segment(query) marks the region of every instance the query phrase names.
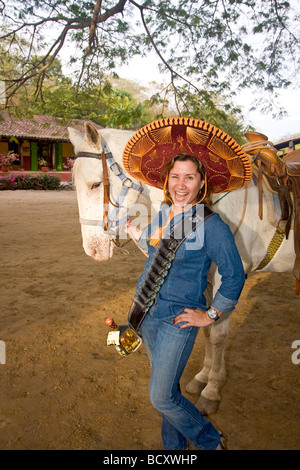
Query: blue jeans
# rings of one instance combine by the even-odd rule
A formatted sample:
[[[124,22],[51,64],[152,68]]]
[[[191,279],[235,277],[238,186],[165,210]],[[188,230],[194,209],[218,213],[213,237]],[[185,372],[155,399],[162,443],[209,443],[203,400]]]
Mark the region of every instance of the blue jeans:
[[[197,327],[191,327],[180,329],[173,324],[173,318],[154,318],[150,311],[146,316],[141,326],[141,331],[143,339],[151,364],[150,397],[153,406],[162,413],[163,420],[162,427],[162,434],[163,446],[165,450],[183,450],[187,448],[189,442],[198,449],[216,449],[220,440],[220,434],[209,421],[205,419],[195,405],[180,393],[179,382],[188,359],[192,351],[198,331]]]

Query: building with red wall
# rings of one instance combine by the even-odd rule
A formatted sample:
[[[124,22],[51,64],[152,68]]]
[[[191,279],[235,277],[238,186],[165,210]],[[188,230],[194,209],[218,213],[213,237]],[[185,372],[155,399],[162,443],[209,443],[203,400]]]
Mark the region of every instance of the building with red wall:
[[[64,171],[67,167],[66,163],[69,158],[74,158],[73,148],[68,135],[67,127],[73,127],[83,134],[85,120],[60,118],[42,115],[33,115],[32,118],[26,117],[19,118],[11,116],[8,112],[0,112],[0,154],[5,154],[12,150],[20,156],[20,169],[27,171],[38,171],[41,165],[39,163],[42,159],[47,162],[47,166],[51,170]],[[100,129],[102,127],[93,123],[95,127]]]

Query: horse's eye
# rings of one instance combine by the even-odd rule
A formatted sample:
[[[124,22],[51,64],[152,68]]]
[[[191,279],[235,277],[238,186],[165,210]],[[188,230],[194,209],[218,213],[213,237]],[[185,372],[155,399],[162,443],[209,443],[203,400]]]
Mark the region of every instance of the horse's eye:
[[[91,190],[97,189],[99,186],[100,188],[101,182],[96,182],[91,185]]]

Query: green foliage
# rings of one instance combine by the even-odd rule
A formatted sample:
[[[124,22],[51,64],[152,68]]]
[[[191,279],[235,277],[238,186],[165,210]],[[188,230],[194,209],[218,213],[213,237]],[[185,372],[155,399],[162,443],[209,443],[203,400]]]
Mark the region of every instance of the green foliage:
[[[155,118],[162,118],[170,116],[179,116],[193,117],[210,123],[225,131],[241,144],[245,143],[244,133],[248,130],[253,130],[244,124],[242,110],[238,107],[233,105],[228,98],[216,93],[209,92],[202,90],[195,92],[187,85],[174,88],[170,87],[164,91],[164,97],[159,93],[154,94],[151,98],[150,102],[153,108],[159,109],[161,106],[161,112],[157,112]]]
[[[35,114],[44,114],[59,117],[90,120],[104,127],[110,127],[126,129],[134,129],[147,123],[151,118],[149,111],[149,104],[145,102],[143,103],[133,98],[129,92],[122,90],[114,90],[109,82],[105,81],[102,85],[94,86],[83,86],[78,90],[71,84],[63,84],[53,89],[48,88],[43,91],[43,101],[40,99],[36,100],[32,99],[30,103],[30,111]]]
[[[193,87],[186,85],[177,87],[173,83],[163,91],[160,86],[156,85],[155,92],[142,88],[134,82],[122,80],[97,73],[97,69],[91,68],[89,77],[81,81],[79,86],[73,84],[71,80],[63,74],[60,61],[56,58],[47,71],[47,77],[42,94],[38,97],[34,95],[36,77],[32,78],[32,83],[28,83],[26,93],[22,93],[20,88],[19,94],[15,96],[14,107],[15,114],[40,114],[58,117],[90,120],[104,127],[109,127],[136,130],[154,119],[174,115],[192,116],[206,120],[223,129],[240,142],[244,131],[242,123],[241,111],[232,107],[219,94],[202,90],[195,91]],[[2,67],[4,71],[9,64],[13,75],[13,67],[8,59],[3,58]],[[42,57],[34,56],[31,61],[39,61]],[[18,61],[16,56],[16,70]]]
[[[245,126],[243,122],[243,117],[241,109],[233,106],[230,102],[220,95],[213,93],[208,93],[203,90],[199,93],[193,93],[186,84],[182,88],[177,88],[176,93],[177,106],[182,110],[182,116],[191,117],[206,121],[218,127],[226,132],[241,144],[245,142],[244,134],[246,130]]]
[[[194,91],[203,89],[219,93],[226,89],[232,92],[244,88],[260,91],[271,91],[288,86],[299,69],[299,18],[295,1],[273,0],[148,0],[141,2],[130,0],[60,0],[8,0],[0,3],[2,18],[5,29],[1,36],[3,53],[10,53],[10,60],[16,65],[15,76],[11,76],[11,68],[7,68],[7,92],[10,100],[21,86],[35,82],[37,95],[42,96],[43,82],[50,80],[47,71],[67,42],[73,44],[74,53],[70,53],[73,74],[77,79],[77,85],[96,73],[110,73],[136,55],[146,55],[149,50],[154,50],[160,58],[162,69],[170,74],[170,82],[182,86],[182,80],[194,86]],[[22,52],[21,41],[28,43],[27,53]],[[17,64],[14,57],[22,53],[22,60]]]
[[[22,174],[13,174],[2,176],[0,178],[0,190],[57,190],[60,185],[60,181],[59,177],[45,174],[32,175],[24,173]]]

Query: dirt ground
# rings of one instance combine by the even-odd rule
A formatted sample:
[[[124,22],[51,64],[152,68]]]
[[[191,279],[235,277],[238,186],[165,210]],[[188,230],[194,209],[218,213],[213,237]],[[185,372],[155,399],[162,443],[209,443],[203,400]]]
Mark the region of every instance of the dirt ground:
[[[128,310],[145,258],[134,246],[129,245],[130,255],[118,254],[111,260],[101,263],[94,261],[83,253],[75,191],[0,191],[1,282],[0,339],[6,343],[6,364],[0,364],[0,449],[137,450],[162,450],[160,434],[161,416],[153,409],[148,397],[149,365],[144,348],[126,358],[121,358],[112,347],[105,346],[107,329],[102,320],[111,313],[119,323],[126,322]],[[294,279],[292,274],[268,273],[256,273],[249,276],[239,304],[232,320],[226,356],[228,375],[219,410],[209,418],[226,435],[229,450],[300,449],[300,366],[292,362],[292,343],[300,338],[300,298],[294,295]],[[201,368],[204,351],[204,339],[200,331],[193,353],[182,378],[182,389]],[[194,403],[198,396],[189,396]]]

